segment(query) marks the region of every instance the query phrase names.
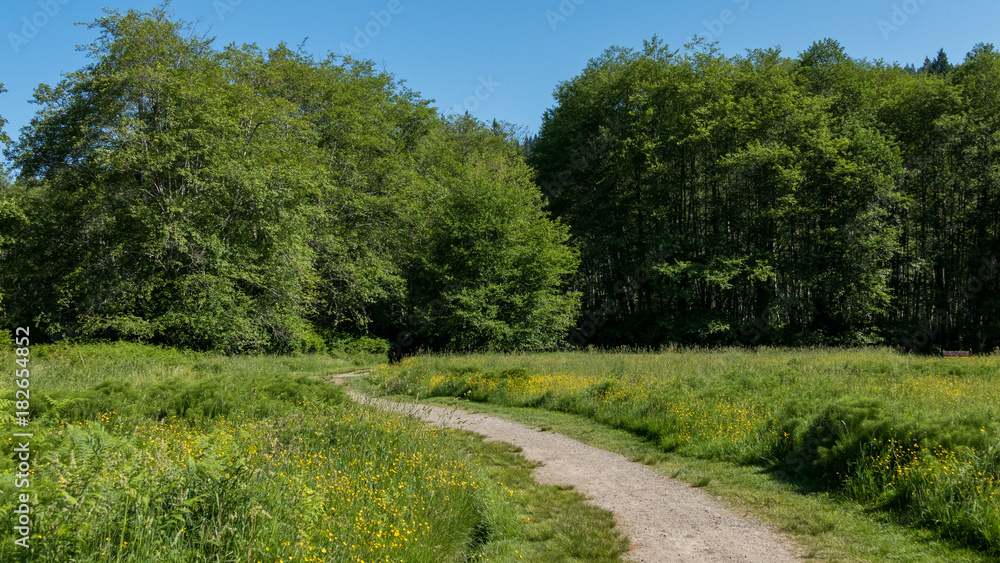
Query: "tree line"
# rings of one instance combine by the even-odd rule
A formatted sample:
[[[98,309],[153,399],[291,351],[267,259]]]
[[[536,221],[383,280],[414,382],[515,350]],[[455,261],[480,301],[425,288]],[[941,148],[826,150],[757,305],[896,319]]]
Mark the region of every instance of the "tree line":
[[[577,327],[577,341],[606,345],[657,345],[662,343],[815,345],[884,343],[927,352],[944,347],[993,351],[1000,343],[1000,56],[992,45],[978,44],[960,65],[952,66],[943,50],[920,69],[850,58],[835,40],[821,40],[793,59],[774,49],[749,51],[745,56],[725,57],[713,45],[697,40],[683,51],[670,49],[654,38],[640,50],[613,48],[593,60],[580,75],[557,86],[555,107],[546,112],[540,134],[528,142],[528,156],[555,216],[568,224],[582,263],[573,287],[582,293],[582,310],[600,312]]]
[[[147,12],[109,10],[92,24],[99,38],[85,48],[92,61],[54,86],[40,85],[33,96],[40,110],[14,141],[0,134],[16,175],[0,188],[0,328],[30,324],[51,338],[126,339],[229,352],[312,350],[341,335],[379,335],[401,348],[536,350],[578,345],[793,345],[886,343],[924,352],[944,347],[989,350],[1000,345],[1000,170],[997,163],[1000,57],[991,45],[979,45],[957,66],[942,51],[920,69],[850,58],[834,40],[819,41],[793,59],[772,48],[729,58],[701,40],[674,51],[655,38],[638,50],[613,47],[592,61],[580,75],[559,85],[538,136],[524,139],[513,125],[440,114],[426,100],[368,62],[332,55],[318,59],[301,48],[228,45],[221,49],[161,7]]]
[[[90,25],[99,38],[85,48],[92,62],[53,86],[40,85],[33,96],[39,112],[5,152],[18,175],[0,191],[0,302],[4,327],[31,325],[52,339],[124,339],[227,352],[313,350],[339,335],[373,334],[393,339],[403,331],[405,345],[458,349],[536,349],[556,347],[575,319],[576,295],[565,287],[579,260],[567,243],[568,229],[549,217],[512,125],[481,123],[467,116],[443,118],[423,99],[369,62],[331,56],[321,59],[283,45],[264,51],[252,44],[216,49],[188,23],[174,19],[163,6],[148,12],[110,12]]]

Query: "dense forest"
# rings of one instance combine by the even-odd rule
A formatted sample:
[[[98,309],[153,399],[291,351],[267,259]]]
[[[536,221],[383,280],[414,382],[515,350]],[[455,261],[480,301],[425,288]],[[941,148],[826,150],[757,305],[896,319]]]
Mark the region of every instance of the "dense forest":
[[[639,345],[673,342],[812,345],[884,343],[927,352],[942,347],[992,351],[1000,343],[1000,56],[992,45],[977,45],[961,65],[951,66],[943,50],[919,70],[849,58],[834,40],[819,41],[792,60],[773,50],[755,50],[742,57],[726,57],[698,40],[681,55],[653,39],[641,52],[613,48],[591,62],[581,75],[557,87],[557,105],[546,113],[540,135],[529,144],[529,160],[556,216],[568,224],[582,263],[574,286],[583,293],[582,310],[592,312],[573,335],[578,342]]]
[[[332,56],[321,60],[283,46],[264,52],[252,44],[215,49],[189,25],[157,9],[149,13],[111,11],[92,24],[101,37],[87,48],[92,62],[55,86],[39,85],[34,96],[41,109],[6,153],[18,172],[16,182],[2,191],[0,279],[4,325],[32,325],[51,338],[125,339],[231,352],[311,350],[339,334],[379,334],[412,348],[418,344],[438,348],[551,348],[557,346],[574,321],[577,297],[565,288],[579,261],[568,245],[568,229],[549,219],[511,126],[481,124],[468,117],[440,118],[425,100],[367,62]]]
[[[40,85],[34,93],[39,112],[15,138],[0,137],[13,172],[0,188],[0,328],[29,325],[50,339],[123,339],[229,352],[315,350],[345,335],[387,338],[397,351],[413,349],[554,349],[578,345],[887,344],[928,352],[942,347],[987,350],[1000,346],[1000,134],[1000,56],[991,45],[979,45],[957,66],[942,52],[919,69],[850,58],[834,40],[818,42],[794,59],[768,49],[729,58],[701,40],[675,51],[653,39],[640,50],[610,48],[574,79],[559,84],[538,136],[523,139],[514,125],[439,114],[428,101],[367,61],[332,55],[319,59],[299,47],[215,46],[189,24],[159,10],[110,12],[90,25],[99,37],[86,48],[91,62],[54,86]]]

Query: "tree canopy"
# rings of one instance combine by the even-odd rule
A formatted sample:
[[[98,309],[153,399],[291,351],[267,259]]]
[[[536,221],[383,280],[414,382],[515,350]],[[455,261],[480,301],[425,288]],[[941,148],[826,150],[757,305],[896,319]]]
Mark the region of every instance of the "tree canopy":
[[[549,218],[523,158],[496,129],[468,118],[445,120],[415,93],[367,62],[333,56],[320,59],[282,45],[265,51],[254,45],[216,47],[159,7],[147,13],[110,11],[89,26],[100,34],[86,49],[92,62],[54,86],[39,85],[34,96],[41,109],[7,153],[18,172],[17,183],[0,194],[0,263],[4,324],[33,324],[52,337],[122,338],[225,351],[288,350],[316,347],[317,332],[392,333],[423,303],[443,296],[454,304],[426,319],[435,347],[550,348],[572,321],[576,303],[564,285],[577,266],[564,229]]]
[[[530,159],[553,213],[568,225],[582,260],[576,286],[584,294],[583,310],[612,312],[588,340],[595,344],[731,343],[830,344],[891,343],[918,349],[933,345],[986,349],[999,346],[997,254],[1000,249],[1000,179],[996,167],[996,74],[998,58],[992,46],[980,45],[953,69],[943,51],[920,72],[849,57],[835,40],[822,40],[792,59],[775,50],[754,50],[741,57],[727,57],[700,40],[677,52],[654,39],[641,50],[611,48],[555,91],[556,105],[546,113],[540,133],[530,146]],[[636,267],[657,254],[644,283],[634,283]]]
[[[819,40],[794,58],[768,48],[728,57],[701,39],[675,51],[655,37],[638,50],[612,47],[590,62],[580,75],[558,85],[538,135],[524,140],[514,125],[438,114],[431,103],[367,61],[333,55],[318,58],[301,48],[215,44],[161,6],[148,12],[108,10],[94,23],[89,63],[54,86],[40,84],[33,95],[40,110],[16,140],[0,135],[17,177],[0,185],[0,327],[30,324],[52,338],[127,339],[233,352],[317,349],[336,334],[378,335],[402,348],[420,345],[438,349],[549,349],[574,344],[658,346],[664,344],[892,344],[915,349],[954,347],[988,350],[1000,345],[1000,173],[997,169],[1000,57],[992,45],[979,44],[956,66],[942,50],[919,69],[853,58],[833,39]]]

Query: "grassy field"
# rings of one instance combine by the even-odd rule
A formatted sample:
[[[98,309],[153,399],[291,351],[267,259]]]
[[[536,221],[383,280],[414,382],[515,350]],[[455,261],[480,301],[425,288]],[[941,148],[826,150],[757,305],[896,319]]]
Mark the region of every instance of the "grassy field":
[[[1000,356],[949,359],[905,356],[886,350],[846,350],[677,351],[660,353],[597,353],[431,356],[408,359],[398,366],[379,366],[369,380],[384,393],[425,397],[446,396],[508,407],[528,407],[582,416],[641,438],[659,454],[722,462],[733,468],[746,467],[771,482],[809,496],[820,495],[842,507],[855,506],[873,520],[930,532],[955,549],[955,561],[992,560],[1000,553]],[[796,534],[817,535],[836,524],[798,530],[786,519],[783,527]],[[875,526],[862,526],[856,541],[867,541]],[[922,560],[916,555],[899,560]]]
[[[26,427],[16,426],[16,388],[10,378],[0,383],[0,419],[5,435],[0,470],[0,561],[224,562],[392,561],[396,562],[562,560],[617,561],[628,544],[614,529],[611,515],[584,504],[579,494],[533,483],[529,464],[505,444],[486,444],[471,434],[427,428],[412,419],[357,405],[323,378],[368,362],[373,358],[338,359],[327,355],[276,357],[234,357],[189,353],[137,345],[121,344],[30,349],[30,424]],[[18,432],[31,432],[29,485],[18,487]],[[31,552],[16,545],[21,493],[29,494]],[[14,370],[18,356],[9,351],[0,353],[0,362]]]

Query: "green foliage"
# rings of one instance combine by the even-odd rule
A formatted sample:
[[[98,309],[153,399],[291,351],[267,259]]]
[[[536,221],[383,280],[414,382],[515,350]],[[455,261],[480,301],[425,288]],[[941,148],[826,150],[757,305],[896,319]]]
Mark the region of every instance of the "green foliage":
[[[1000,344],[995,330],[1000,278],[996,273],[997,198],[992,130],[996,97],[989,94],[998,57],[991,46],[978,45],[962,65],[952,68],[943,52],[921,74],[849,57],[836,40],[817,41],[796,58],[783,57],[777,49],[749,51],[745,56],[726,57],[700,40],[676,52],[654,39],[639,50],[613,47],[555,90],[556,106],[546,113],[541,131],[529,148],[529,159],[555,216],[568,225],[582,261],[577,281],[588,316],[575,340],[604,345],[658,345],[668,342],[708,344],[868,344],[882,341],[928,351],[940,346],[988,351]]]
[[[11,144],[11,140],[7,133],[3,130],[8,122],[3,116],[0,116],[0,147],[6,149]],[[6,171],[3,166],[0,166],[0,191],[7,186],[8,182]],[[0,82],[0,94],[7,92],[4,83]]]
[[[332,350],[341,350],[348,353],[362,353],[375,355],[379,356],[379,361],[384,357],[389,348],[389,344],[386,340],[367,336],[356,336],[328,331],[323,333],[323,337],[328,346]]]
[[[939,51],[934,60],[926,57],[923,65],[918,72],[924,72],[935,75],[943,75],[954,70],[954,66],[949,63],[947,55],[942,47]]]
[[[989,351],[1000,345],[999,193],[996,85],[1000,58],[992,45],[979,45],[957,66],[942,51],[917,72],[850,57],[834,39],[819,40],[793,59],[767,48],[730,58],[700,39],[675,52],[655,38],[638,50],[614,47],[592,60],[580,75],[559,85],[538,137],[522,143],[514,126],[464,117],[441,118],[421,96],[368,61],[251,45],[217,48],[162,6],[146,12],[109,10],[89,26],[98,36],[85,49],[91,61],[54,86],[39,84],[34,97],[41,108],[16,143],[0,132],[18,177],[0,188],[0,326],[36,326],[42,340],[126,340],[222,351],[295,353],[336,350],[330,334],[372,335],[400,348],[544,350],[575,344],[658,346],[670,342],[705,344],[892,344],[930,352],[943,347]]]
[[[287,409],[287,405],[300,405],[306,402],[334,406],[343,403],[348,399],[341,389],[322,381],[302,376],[273,379],[262,377],[238,377],[212,371],[210,379],[186,380],[173,376],[141,390],[135,388],[127,380],[107,379],[88,389],[63,389],[39,395],[39,400],[32,404],[32,416],[47,420],[66,422],[76,422],[94,419],[107,412],[159,421],[174,419],[211,420],[232,416],[236,410],[259,416],[273,416]]]
[[[228,352],[316,352],[330,348],[318,333],[395,335],[413,316],[413,309],[441,299],[457,302],[450,314],[420,320],[434,325],[428,343],[443,347],[554,347],[570,324],[576,298],[564,285],[576,265],[564,228],[549,220],[509,131],[470,120],[450,124],[437,117],[427,102],[369,62],[331,56],[321,60],[282,45],[264,52],[255,45],[218,49],[160,6],[146,13],[109,11],[89,26],[100,34],[86,49],[92,62],[54,86],[40,85],[34,100],[43,107],[8,153],[20,173],[16,185],[0,194],[0,287],[4,287],[4,325],[30,324],[51,340],[129,340]],[[471,244],[470,250],[448,255],[453,245]],[[442,280],[455,282],[443,287],[433,277],[455,269]]]
[[[996,441],[1000,436],[999,356],[995,355],[961,360],[907,356],[883,349],[790,351],[765,349],[754,353],[735,350],[638,353],[483,354],[458,356],[424,356],[395,366],[379,366],[370,379],[387,392],[426,396],[448,396],[512,407],[531,407],[577,414],[635,435],[667,452],[752,466],[805,492],[825,492],[842,501],[856,502],[899,521],[924,525],[942,536],[994,556],[1000,548],[997,509],[1000,498],[1000,458]]]
[[[469,117],[459,117],[445,125],[434,145],[428,147],[443,178],[440,202],[427,212],[427,221],[414,240],[415,258],[411,268],[411,292],[419,326],[427,327],[423,338],[433,347],[457,349],[550,349],[558,346],[574,320],[577,295],[563,291],[567,277],[576,271],[577,255],[566,246],[568,228],[552,221],[542,209],[542,196],[530,180],[530,171],[509,139],[493,133]],[[447,176],[447,168],[455,168],[459,173]]]
[[[310,252],[306,244],[305,197],[311,180],[303,166],[310,160],[312,139],[307,125],[291,117],[290,105],[276,98],[263,102],[247,79],[247,62],[211,52],[206,41],[188,34],[189,26],[169,20],[161,9],[146,14],[110,12],[90,26],[101,31],[101,39],[87,47],[93,62],[54,87],[39,87],[35,100],[45,106],[11,152],[33,203],[29,213],[38,229],[8,256],[13,262],[49,256],[53,261],[16,272],[9,281],[22,290],[14,297],[12,315],[21,322],[38,321],[45,332],[89,337],[151,340],[203,349],[234,351],[289,347],[301,335],[301,316],[309,311]],[[45,251],[43,246],[60,246],[58,251]]]
[[[544,553],[563,544],[531,537],[525,506],[531,507],[533,523],[584,537],[598,531],[587,547],[604,554],[624,548],[609,514],[581,504],[574,496],[532,483],[528,469],[503,471],[498,464],[517,465],[518,459],[481,445],[491,461],[488,472],[475,465],[457,439],[427,428],[414,419],[359,406],[348,400],[343,390],[315,377],[349,365],[328,355],[262,356],[223,356],[128,343],[33,347],[31,399],[32,497],[30,552],[13,545],[16,496],[0,500],[0,518],[8,529],[0,534],[0,561],[211,561],[304,560],[326,550],[323,558],[420,561],[516,558],[515,550]],[[15,444],[7,443],[0,459],[0,489],[14,491]],[[15,431],[14,402],[0,398],[0,424],[7,433]],[[555,504],[552,511],[579,511],[589,523],[545,513],[541,500]],[[13,397],[13,384],[0,384],[0,397]],[[529,481],[535,497],[531,504],[521,499]],[[0,361],[13,365],[13,354],[0,351]]]

